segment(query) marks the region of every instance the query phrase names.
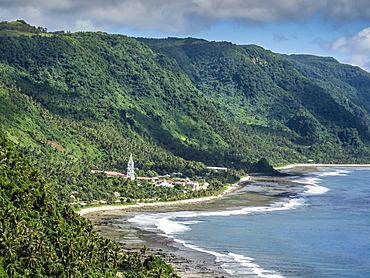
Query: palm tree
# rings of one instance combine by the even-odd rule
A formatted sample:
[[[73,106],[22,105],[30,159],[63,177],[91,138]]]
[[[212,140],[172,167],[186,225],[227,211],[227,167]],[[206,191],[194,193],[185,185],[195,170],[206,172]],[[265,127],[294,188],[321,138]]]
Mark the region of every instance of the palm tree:
[[[21,272],[22,267],[19,261],[15,261],[11,263],[10,263],[5,266],[5,270],[9,277],[14,277],[16,274]]]
[[[31,255],[27,258],[26,257],[27,263],[27,267],[32,269],[36,269],[40,264],[40,261],[39,256],[33,254]]]
[[[157,278],[163,278],[167,277],[165,270],[162,268],[158,268],[151,270],[149,273],[150,277]]]

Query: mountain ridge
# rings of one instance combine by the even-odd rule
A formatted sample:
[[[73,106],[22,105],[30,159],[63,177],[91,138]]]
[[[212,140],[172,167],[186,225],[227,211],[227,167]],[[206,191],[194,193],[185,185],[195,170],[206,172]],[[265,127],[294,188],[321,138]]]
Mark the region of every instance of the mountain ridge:
[[[91,169],[112,170],[125,170],[128,155],[133,152],[138,173],[143,176],[179,171],[189,176],[205,174],[205,166],[224,166],[246,173],[263,157],[274,165],[314,161],[318,163],[367,163],[369,155],[370,100],[366,84],[370,84],[370,75],[357,68],[337,63],[330,59],[313,56],[288,56],[275,53],[254,45],[241,46],[226,42],[212,42],[192,38],[146,39],[96,32],[66,33],[62,31],[49,33],[40,28],[26,36],[9,32],[3,22],[0,26],[0,94],[3,99],[0,116],[1,130],[16,144],[18,149],[30,157],[43,172],[56,191],[65,194],[89,183]],[[23,22],[18,22],[18,32],[29,31],[29,25],[22,30]]]

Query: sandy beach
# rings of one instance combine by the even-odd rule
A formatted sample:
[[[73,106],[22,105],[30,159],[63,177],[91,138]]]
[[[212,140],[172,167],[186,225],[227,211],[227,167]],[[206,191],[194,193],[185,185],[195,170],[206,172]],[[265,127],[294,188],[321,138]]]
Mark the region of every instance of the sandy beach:
[[[148,246],[148,254],[152,254],[162,256],[166,262],[171,264],[179,275],[184,278],[188,278],[203,277],[207,278],[216,277],[238,277],[229,274],[222,269],[219,263],[215,262],[215,258],[212,255],[195,251],[154,233],[143,231],[132,226],[127,220],[138,213],[149,212],[163,212],[177,210],[201,210],[211,202],[218,200],[241,187],[246,182],[251,178],[249,176],[243,178],[237,183],[230,186],[224,191],[214,196],[170,202],[142,203],[136,205],[116,206],[107,206],[86,208],[76,212],[92,221],[96,229],[101,235],[111,239],[119,243],[124,251],[128,253],[137,251],[144,246]],[[257,200],[258,203],[267,201],[263,197],[262,200]]]
[[[243,178],[237,183],[230,186],[226,190],[215,196],[171,202],[145,203],[141,203],[136,205],[95,207],[83,209],[77,212],[93,222],[96,229],[100,234],[117,242],[121,245],[124,251],[129,253],[137,251],[144,246],[148,247],[148,254],[152,254],[162,256],[166,262],[171,264],[179,275],[183,278],[197,278],[195,277],[213,278],[217,277],[234,278],[241,277],[236,275],[231,275],[222,268],[220,262],[216,262],[214,256],[206,253],[196,251],[179,244],[161,235],[141,230],[132,226],[128,220],[139,213],[161,213],[171,211],[216,210],[222,210],[227,209],[229,205],[224,205],[226,199],[230,194],[249,182],[258,181],[269,181],[275,183],[278,188],[278,183],[291,184],[286,187],[297,186],[285,177],[248,176]],[[259,206],[280,198],[280,194],[285,194],[290,191],[284,188],[275,192],[278,196],[270,196],[258,194],[248,194],[242,201],[242,205]]]
[[[147,246],[149,250],[149,254],[153,254],[162,256],[166,262],[171,263],[181,278],[210,277],[240,277],[235,275],[231,275],[222,269],[220,263],[215,261],[215,259],[212,255],[196,251],[185,247],[159,234],[141,230],[132,226],[128,220],[139,213],[159,213],[171,211],[216,210],[228,209],[223,205],[230,194],[245,184],[253,182],[261,182],[266,184],[270,184],[266,190],[271,195],[265,194],[253,193],[244,196],[247,205],[254,206],[263,205],[298,190],[301,186],[293,180],[291,176],[274,177],[268,176],[248,176],[216,196],[172,202],[150,203],[141,203],[137,205],[125,206],[106,206],[81,209],[78,213],[91,220],[100,234],[121,244],[122,248],[127,252],[131,252],[139,250],[142,246]],[[370,165],[355,165],[311,164],[298,164],[294,165],[288,165],[277,169],[295,176],[317,171],[317,167],[369,167]]]

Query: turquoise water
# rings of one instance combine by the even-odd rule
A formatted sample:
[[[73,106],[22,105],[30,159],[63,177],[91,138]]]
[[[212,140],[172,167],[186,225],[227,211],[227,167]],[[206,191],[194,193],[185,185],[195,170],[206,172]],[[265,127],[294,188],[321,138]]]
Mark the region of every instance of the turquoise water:
[[[217,211],[187,211],[137,215],[130,221],[144,229],[158,231],[187,247],[212,254],[222,263],[222,267],[231,274],[243,277],[370,277],[370,168],[324,167],[296,181],[304,184],[300,191],[266,205],[257,207],[247,207],[239,206]],[[244,187],[228,198],[240,200],[244,193],[260,191],[266,194],[272,193],[263,189],[264,184],[256,183]]]

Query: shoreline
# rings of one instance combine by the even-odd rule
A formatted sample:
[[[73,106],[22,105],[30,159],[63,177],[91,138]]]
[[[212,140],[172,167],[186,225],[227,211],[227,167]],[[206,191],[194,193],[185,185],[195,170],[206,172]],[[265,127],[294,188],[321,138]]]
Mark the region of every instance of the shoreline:
[[[189,204],[211,201],[222,197],[236,190],[241,186],[240,183],[248,181],[255,180],[255,177],[251,176],[242,177],[238,182],[231,185],[225,190],[218,194],[206,197],[193,199],[188,199],[170,202],[139,203],[134,205],[119,205],[92,207],[84,208],[75,212],[82,216],[86,214],[100,211],[111,210],[132,210],[144,208],[148,208],[152,207],[154,208],[158,207],[173,206],[179,206]],[[306,168],[315,167],[370,167],[370,164],[319,164],[307,163],[305,164],[292,164],[284,166],[278,167],[274,167],[274,169],[279,170],[288,170],[297,167],[302,167]],[[273,180],[279,177],[273,176],[260,176]]]
[[[127,253],[138,251],[141,247],[145,246],[149,247],[150,254],[161,256],[167,263],[171,264],[180,277],[185,278],[193,278],[197,277],[210,278],[222,277],[227,278],[241,278],[242,276],[229,274],[221,266],[222,262],[217,261],[215,257],[207,253],[188,248],[172,240],[154,232],[145,231],[135,227],[127,220],[139,213],[159,213],[171,211],[194,210],[203,210],[224,209],[224,207],[218,207],[223,201],[218,199],[242,187],[241,181],[268,183],[267,189],[273,191],[272,187],[281,187],[283,194],[274,194],[264,199],[261,196],[267,197],[262,193],[256,193],[255,197],[259,198],[248,204],[248,206],[257,206],[267,204],[275,200],[293,193],[294,195],[294,189],[299,189],[301,184],[292,181],[292,177],[304,176],[310,173],[316,172],[317,167],[370,167],[370,165],[366,164],[294,164],[274,169],[282,170],[286,170],[293,175],[289,176],[249,176],[230,186],[224,191],[217,195],[198,199],[190,199],[173,202],[153,203],[147,203],[129,206],[106,206],[94,208],[93,211],[86,209],[80,214],[85,216],[92,221],[100,234],[119,243]],[[296,171],[291,169],[298,167]],[[287,188],[282,187],[282,183]]]
[[[218,261],[215,255],[185,246],[159,233],[143,230],[131,224],[128,220],[138,214],[155,213],[153,214],[177,211],[185,211],[224,210],[233,206],[263,206],[282,197],[280,193],[284,194],[289,191],[291,187],[295,187],[297,184],[292,184],[288,177],[256,176],[248,176],[231,185],[225,190],[217,195],[198,199],[190,199],[173,202],[159,203],[145,203],[141,205],[125,206],[108,206],[86,209],[81,214],[92,221],[99,234],[114,241],[119,243],[124,252],[128,254],[139,251],[144,246],[148,247],[147,255],[154,255],[162,257],[166,263],[170,263],[178,275],[182,278],[244,278],[247,276],[241,276],[237,274],[231,274],[222,267],[223,261]],[[254,182],[258,181],[269,182],[273,180],[280,184],[274,184],[273,187],[282,187],[278,185],[283,183],[286,187],[279,192],[275,192],[271,195],[266,195],[253,192],[244,194],[241,202],[232,204],[225,199],[226,203],[222,197],[229,198],[228,194],[242,188],[243,182]]]
[[[241,183],[248,181],[251,178],[248,176],[240,179],[238,182],[231,185],[225,190],[218,194],[206,197],[193,199],[188,199],[170,202],[162,202],[144,203],[140,203],[133,205],[122,205],[108,206],[110,205],[105,206],[93,207],[84,208],[76,212],[77,213],[82,216],[89,213],[101,211],[112,210],[125,210],[130,209],[128,210],[146,208],[154,207],[152,208],[171,206],[178,206],[203,202],[211,201],[222,197],[236,190],[241,187]]]
[[[284,166],[278,167],[274,167],[274,169],[279,170],[283,170],[290,169],[296,167],[370,167],[370,164],[312,164],[308,163],[306,164],[292,164]]]

